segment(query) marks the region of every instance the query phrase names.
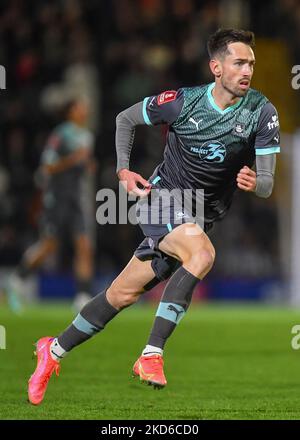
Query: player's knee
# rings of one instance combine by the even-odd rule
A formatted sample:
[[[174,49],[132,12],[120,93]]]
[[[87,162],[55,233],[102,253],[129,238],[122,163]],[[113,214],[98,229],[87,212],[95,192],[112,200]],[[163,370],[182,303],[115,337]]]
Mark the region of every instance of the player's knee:
[[[120,310],[129,306],[133,304],[137,301],[139,297],[142,292],[138,292],[134,289],[132,289],[120,286],[114,283],[112,283],[112,284],[107,290],[107,297],[109,301],[113,306],[119,310]]]
[[[119,292],[115,297],[116,302],[118,306],[118,309],[121,310],[125,308],[130,306],[136,302],[137,302],[138,298],[139,298],[139,294],[135,293],[123,292]]]
[[[205,270],[209,271],[213,266],[215,259],[215,253],[214,248],[210,247],[207,248],[201,249],[196,255],[197,262],[202,264],[201,265],[203,266]]]
[[[213,266],[215,259],[215,251],[213,247],[213,246],[209,247],[206,247],[198,250],[191,255],[186,263],[192,273],[199,275],[200,275],[204,272],[206,273],[210,271]]]
[[[135,303],[136,303],[139,297],[139,295],[137,294],[125,294],[127,295],[123,295],[120,299],[120,303],[119,305],[120,309],[123,309],[130,306]]]

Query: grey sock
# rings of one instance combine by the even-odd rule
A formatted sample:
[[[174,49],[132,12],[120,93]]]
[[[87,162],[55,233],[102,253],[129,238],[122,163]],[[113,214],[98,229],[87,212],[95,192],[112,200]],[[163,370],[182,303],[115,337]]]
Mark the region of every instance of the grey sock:
[[[115,309],[107,300],[106,295],[106,290],[97,295],[88,302],[77,316],[69,327],[62,333],[57,338],[59,345],[66,351],[70,351],[71,349],[89,339],[104,328],[106,324],[118,314],[119,310]]]
[[[200,280],[181,266],[171,277],[165,289],[157,311],[155,320],[147,344],[163,349],[167,339],[172,333],[177,325],[183,317],[189,307],[192,297],[193,291],[196,285]]]

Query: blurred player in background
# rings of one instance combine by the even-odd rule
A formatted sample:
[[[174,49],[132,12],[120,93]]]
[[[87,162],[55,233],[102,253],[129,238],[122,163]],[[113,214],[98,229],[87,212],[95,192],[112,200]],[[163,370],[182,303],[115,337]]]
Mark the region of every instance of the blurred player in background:
[[[57,251],[60,244],[71,234],[74,246],[74,268],[77,285],[77,292],[74,302],[74,307],[79,311],[91,297],[91,283],[93,272],[93,252],[91,242],[88,233],[82,197],[82,184],[87,172],[92,172],[94,167],[93,156],[93,134],[85,127],[89,112],[88,102],[83,98],[76,98],[66,104],[63,112],[64,122],[58,125],[51,133],[41,157],[41,163],[39,173],[43,188],[43,211],[41,217],[41,236],[38,242],[30,247],[24,254],[21,262],[8,279],[5,288],[10,306],[16,313],[22,309],[22,284],[26,277],[41,266],[48,256]]]
[[[119,114],[117,119],[116,145],[118,160],[117,170],[119,179],[126,183],[128,191],[142,197],[138,203],[140,211],[150,212],[151,222],[140,222],[145,238],[126,267],[110,286],[87,303],[68,328],[56,337],[43,337],[37,341],[37,368],[29,380],[28,395],[31,403],[38,404],[42,402],[50,378],[54,371],[58,374],[60,366],[59,362],[67,353],[99,332],[123,309],[136,302],[140,295],[171,275],[162,296],[147,344],[133,367],[133,374],[150,385],[161,388],[167,384],[163,369],[163,352],[165,344],[185,314],[191,302],[194,288],[210,271],[214,263],[215,251],[208,234],[215,222],[222,219],[228,211],[237,188],[264,198],[269,197],[272,192],[274,182],[276,155],[280,150],[279,141],[279,123],[276,109],[264,95],[250,87],[255,62],[253,32],[230,29],[217,31],[208,41],[209,63],[215,82],[196,87],[183,88],[176,91],[167,91],[157,96],[148,97]],[[163,160],[158,166],[148,181],[129,169],[129,161],[136,125],[153,125],[168,124],[169,128]],[[176,212],[171,198],[158,197],[158,189],[179,190],[181,195],[185,189],[194,189],[190,206],[181,206]],[[197,196],[196,189],[204,189],[204,219],[198,219],[193,211]],[[152,214],[160,221],[152,223]],[[251,169],[255,162],[256,171]],[[144,189],[138,188],[138,184],[143,185]]]

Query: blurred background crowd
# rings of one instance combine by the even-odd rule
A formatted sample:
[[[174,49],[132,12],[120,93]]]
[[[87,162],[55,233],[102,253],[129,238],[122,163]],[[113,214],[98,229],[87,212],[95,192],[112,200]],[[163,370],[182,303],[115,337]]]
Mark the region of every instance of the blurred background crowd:
[[[300,4],[299,0],[163,0],[2,0],[0,7],[0,64],[6,68],[6,90],[0,90],[0,267],[12,267],[18,263],[25,248],[37,239],[39,232],[39,217],[41,209],[41,195],[36,172],[47,137],[59,119],[57,109],[68,97],[78,91],[88,97],[91,104],[90,128],[96,136],[95,155],[98,165],[93,181],[93,202],[97,210],[95,194],[101,188],[119,188],[115,172],[116,160],[114,140],[116,115],[122,110],[150,95],[184,86],[198,85],[213,80],[208,68],[206,40],[218,27],[238,27],[255,31],[257,64],[253,87],[260,89],[278,108],[283,135],[282,154],[279,160],[275,191],[270,199],[264,200],[248,194],[237,193],[233,206],[225,221],[218,225],[212,238],[217,250],[216,265],[199,295],[218,297],[280,299],[285,295],[285,286],[290,274],[290,257],[291,235],[289,221],[291,207],[290,194],[291,186],[290,169],[292,145],[291,137],[300,124],[298,92],[291,88],[291,67],[300,62]],[[97,275],[101,280],[111,277],[124,266],[143,237],[138,227],[130,225],[96,225],[96,217],[92,232],[95,246],[95,264]],[[165,132],[163,128],[138,127],[132,155],[132,169],[147,178],[162,158]],[[69,273],[71,269],[70,248],[67,243],[55,265],[54,273]]]

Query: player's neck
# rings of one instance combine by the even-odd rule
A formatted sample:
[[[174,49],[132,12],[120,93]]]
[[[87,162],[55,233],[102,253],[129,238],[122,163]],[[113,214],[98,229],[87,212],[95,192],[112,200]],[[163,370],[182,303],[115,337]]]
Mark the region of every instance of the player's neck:
[[[231,94],[225,89],[216,83],[211,93],[216,105],[222,110],[224,110],[229,107],[234,105],[241,99],[240,97],[236,97]]]

